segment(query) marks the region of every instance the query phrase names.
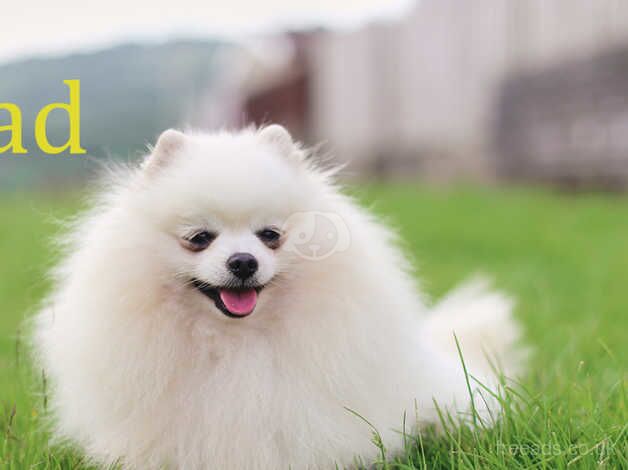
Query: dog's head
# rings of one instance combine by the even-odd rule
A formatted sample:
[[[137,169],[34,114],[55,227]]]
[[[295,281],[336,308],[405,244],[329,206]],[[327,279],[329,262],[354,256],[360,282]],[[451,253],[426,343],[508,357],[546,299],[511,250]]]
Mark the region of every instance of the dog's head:
[[[291,276],[295,261],[305,258],[299,253],[301,241],[290,238],[312,229],[307,226],[316,215],[322,186],[316,180],[318,176],[308,168],[302,151],[283,127],[274,125],[256,131],[207,135],[184,134],[173,130],[164,131],[142,168],[140,183],[143,189],[137,206],[162,235],[158,244],[152,246],[171,278],[185,286],[184,293],[214,313],[241,319],[260,309],[265,298],[283,278]]]

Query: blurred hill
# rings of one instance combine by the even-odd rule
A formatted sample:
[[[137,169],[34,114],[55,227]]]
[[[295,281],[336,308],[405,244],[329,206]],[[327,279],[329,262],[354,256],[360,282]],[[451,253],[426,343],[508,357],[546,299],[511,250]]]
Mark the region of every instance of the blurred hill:
[[[165,128],[187,124],[193,125],[197,114],[202,111],[203,99],[211,88],[216,74],[219,52],[231,46],[215,41],[181,41],[155,45],[124,45],[101,51],[54,58],[39,58],[0,65],[0,102],[11,102],[20,106],[23,117],[23,140],[29,156],[0,155],[0,189],[23,189],[35,186],[55,186],[75,178],[95,166],[93,159],[82,156],[43,156],[34,141],[34,123],[36,115],[44,105],[54,102],[69,102],[68,89],[62,80],[81,79],[81,143],[91,157],[135,158],[143,152],[147,143],[153,141],[157,134]],[[67,140],[68,132],[67,114],[54,110],[48,122],[48,136],[52,144],[62,144]],[[0,123],[5,124],[8,118],[7,113],[0,112]],[[8,133],[0,138],[0,144],[7,143]]]

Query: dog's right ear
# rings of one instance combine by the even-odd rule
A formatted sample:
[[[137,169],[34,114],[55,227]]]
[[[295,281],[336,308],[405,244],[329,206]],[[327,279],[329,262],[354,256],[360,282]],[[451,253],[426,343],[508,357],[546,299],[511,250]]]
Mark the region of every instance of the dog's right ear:
[[[168,129],[161,134],[158,139],[156,144],[151,153],[145,160],[142,166],[143,170],[150,174],[156,173],[161,169],[167,166],[181,149],[182,149],[185,143],[186,137],[182,132],[172,129]]]

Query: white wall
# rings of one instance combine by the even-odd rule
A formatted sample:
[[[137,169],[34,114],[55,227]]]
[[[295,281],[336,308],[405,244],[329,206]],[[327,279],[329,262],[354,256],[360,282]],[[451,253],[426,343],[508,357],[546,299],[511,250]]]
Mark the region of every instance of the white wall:
[[[322,34],[313,52],[312,118],[314,137],[328,142],[328,147],[342,158],[361,164],[368,162],[384,152],[392,158],[411,153],[439,155],[461,172],[491,173],[491,137],[494,105],[499,85],[505,76],[521,71],[527,71],[566,59],[590,55],[605,48],[628,42],[628,2],[624,0],[422,0],[408,17],[397,23],[371,25],[358,31]]]

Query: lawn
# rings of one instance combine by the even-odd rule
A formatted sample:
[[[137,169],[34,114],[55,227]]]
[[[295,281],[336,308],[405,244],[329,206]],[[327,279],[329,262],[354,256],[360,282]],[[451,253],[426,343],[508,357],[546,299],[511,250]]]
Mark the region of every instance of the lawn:
[[[435,298],[477,271],[491,276],[499,287],[511,293],[518,301],[516,314],[524,326],[527,343],[534,348],[529,371],[521,381],[521,387],[510,393],[504,418],[494,429],[451,428],[442,436],[429,432],[421,437],[409,438],[405,456],[386,461],[387,468],[500,468],[628,468],[628,413],[626,409],[628,346],[628,198],[622,196],[558,194],[543,190],[513,189],[427,189],[409,186],[375,186],[352,192],[401,231],[405,249],[415,261],[423,289]],[[0,423],[3,441],[0,456],[0,468],[86,468],[75,452],[48,445],[44,422],[48,388],[40,372],[30,369],[25,341],[21,336],[21,321],[34,310],[49,286],[43,273],[52,262],[49,237],[57,231],[57,220],[75,212],[80,205],[68,197],[4,197],[0,204]],[[509,400],[515,393],[520,397],[515,401]]]

